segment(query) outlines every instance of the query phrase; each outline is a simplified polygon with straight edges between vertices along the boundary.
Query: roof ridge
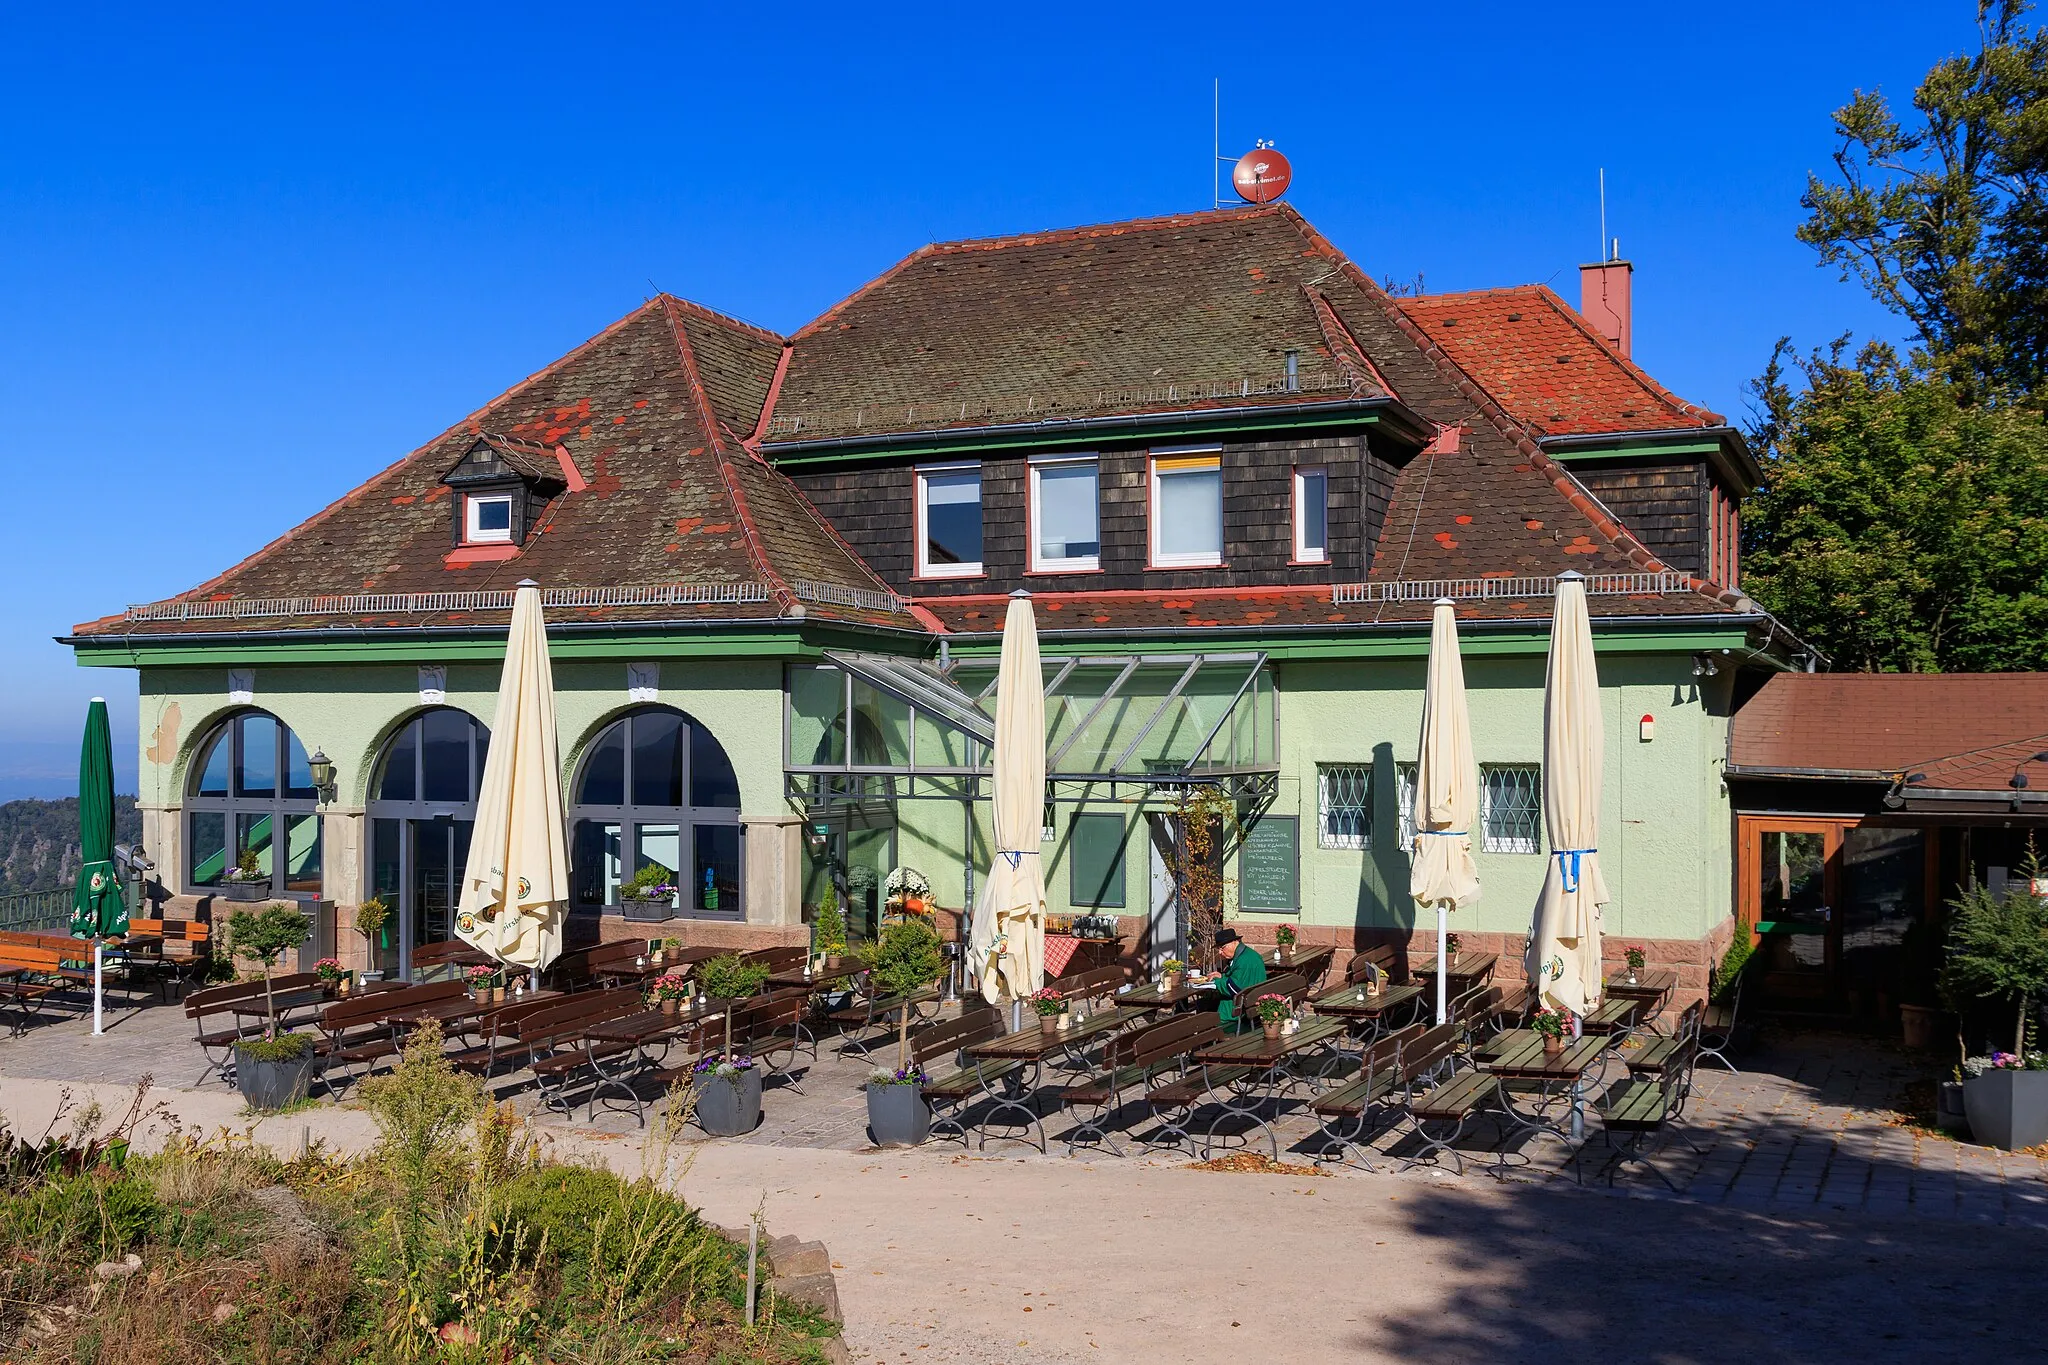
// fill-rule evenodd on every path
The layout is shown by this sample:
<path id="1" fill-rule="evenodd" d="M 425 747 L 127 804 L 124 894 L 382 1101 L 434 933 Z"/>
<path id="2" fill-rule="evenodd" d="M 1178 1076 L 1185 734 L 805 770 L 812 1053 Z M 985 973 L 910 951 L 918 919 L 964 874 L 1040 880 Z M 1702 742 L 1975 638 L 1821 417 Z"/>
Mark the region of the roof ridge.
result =
<path id="1" fill-rule="evenodd" d="M 779 346 L 786 344 L 786 338 L 771 330 L 688 299 L 662 291 L 659 297 L 678 307 L 703 316 L 706 320 L 719 324 L 728 324 L 752 333 Z"/>
<path id="2" fill-rule="evenodd" d="M 653 309 L 659 300 L 648 300 L 545 366 L 505 388 L 487 402 L 367 478 L 291 528 L 203 582 L 166 600 L 195 597 L 212 589 L 307 532 L 344 507 L 364 498 L 384 481 L 450 435 L 465 430 L 478 437 L 485 434 L 480 419 L 522 389 L 558 371 Z"/>
<path id="3" fill-rule="evenodd" d="M 1451 386 L 1473 403 L 1478 412 L 1519 452 L 1612 547 L 1643 570 L 1653 572 L 1683 572 L 1669 566 L 1602 510 L 1563 466 L 1543 452 L 1532 435 L 1400 308 L 1399 304 L 1295 210 L 1283 204 L 1299 232 L 1319 251 L 1334 261 L 1339 272 L 1352 281 L 1425 356 Z M 1687 575 L 1704 595 L 1732 608 L 1744 599 L 1710 580 Z"/>
<path id="4" fill-rule="evenodd" d="M 1544 283 L 1532 286 L 1539 296 L 1561 315 L 1569 325 L 1573 326 L 1598 347 L 1600 351 L 1645 389 L 1677 409 L 1681 415 L 1712 419 L 1712 425 L 1727 425 L 1727 419 L 1724 415 L 1681 398 L 1663 386 L 1630 358 L 1617 350 L 1600 334 L 1594 330 L 1585 318 Z"/>
<path id="5" fill-rule="evenodd" d="M 1305 284 L 1298 286 L 1308 298 L 1320 329 L 1335 353 L 1341 345 L 1348 348 L 1356 363 L 1385 396 L 1399 400 L 1399 394 L 1384 376 L 1323 292 Z M 1352 359 L 1339 355 L 1340 365 L 1350 369 L 1354 364 Z"/>
<path id="6" fill-rule="evenodd" d="M 795 605 L 796 599 L 791 587 L 771 563 L 743 490 L 739 486 L 719 432 L 720 424 L 702 382 L 693 351 L 673 305 L 677 301 L 664 294 L 664 316 L 668 322 L 691 398 L 703 421 L 708 442 L 719 471 L 721 482 L 740 522 L 749 557 L 763 581 L 768 583 L 782 610 L 786 612 Z"/>

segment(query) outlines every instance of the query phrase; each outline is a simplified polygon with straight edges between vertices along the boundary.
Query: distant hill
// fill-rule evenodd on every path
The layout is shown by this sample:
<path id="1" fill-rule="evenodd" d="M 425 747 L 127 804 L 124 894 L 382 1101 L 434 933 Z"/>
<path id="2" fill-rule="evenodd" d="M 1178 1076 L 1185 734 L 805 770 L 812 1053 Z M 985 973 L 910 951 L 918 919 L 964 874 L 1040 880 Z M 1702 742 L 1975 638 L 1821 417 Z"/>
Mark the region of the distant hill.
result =
<path id="1" fill-rule="evenodd" d="M 23 799 L 0 804 L 0 894 L 67 887 L 74 881 L 80 861 L 78 842 L 78 803 L 76 797 L 57 800 Z M 116 842 L 132 844 L 140 838 L 140 819 L 133 796 L 116 796 Z"/>

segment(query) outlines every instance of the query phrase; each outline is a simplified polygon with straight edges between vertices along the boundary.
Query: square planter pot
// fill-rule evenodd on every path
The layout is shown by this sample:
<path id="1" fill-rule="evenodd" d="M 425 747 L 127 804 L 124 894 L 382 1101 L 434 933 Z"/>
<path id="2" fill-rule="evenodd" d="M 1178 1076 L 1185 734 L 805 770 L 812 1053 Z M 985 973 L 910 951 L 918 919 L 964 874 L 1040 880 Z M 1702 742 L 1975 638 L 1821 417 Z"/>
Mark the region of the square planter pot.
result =
<path id="1" fill-rule="evenodd" d="M 739 1136 L 752 1132 L 761 1122 L 761 1098 L 762 1082 L 760 1068 L 751 1068 L 730 1079 L 707 1074 L 696 1081 L 697 1091 L 695 1121 L 709 1136 Z"/>
<path id="2" fill-rule="evenodd" d="M 276 898 L 269 882 L 230 882 L 220 883 L 219 893 L 227 901 L 245 903 L 266 902 Z"/>
<path id="3" fill-rule="evenodd" d="M 2048 1142 L 2048 1071 L 2024 1071 L 1998 1070 L 1964 1081 L 1964 1104 L 1974 1141 L 2007 1150 L 2015 1150 Z"/>
<path id="4" fill-rule="evenodd" d="M 234 1068 L 237 1087 L 251 1108 L 261 1111 L 279 1110 L 307 1096 L 316 1059 L 310 1054 L 291 1061 L 259 1061 L 251 1058 L 237 1048 Z"/>
<path id="5" fill-rule="evenodd" d="M 620 907 L 621 916 L 628 922 L 645 923 L 665 922 L 675 918 L 675 907 L 667 901 L 625 901 Z"/>
<path id="6" fill-rule="evenodd" d="M 921 1144 L 930 1132 L 931 1108 L 923 1098 L 921 1086 L 912 1084 L 871 1084 L 866 1089 L 870 1136 L 877 1146 L 888 1147 L 914 1146 Z"/>
<path id="7" fill-rule="evenodd" d="M 1937 1089 L 1936 1124 L 1942 1131 L 1957 1135 L 1968 1133 L 1968 1122 L 1964 1096 L 1964 1087 L 1961 1082 L 1939 1082 Z"/>

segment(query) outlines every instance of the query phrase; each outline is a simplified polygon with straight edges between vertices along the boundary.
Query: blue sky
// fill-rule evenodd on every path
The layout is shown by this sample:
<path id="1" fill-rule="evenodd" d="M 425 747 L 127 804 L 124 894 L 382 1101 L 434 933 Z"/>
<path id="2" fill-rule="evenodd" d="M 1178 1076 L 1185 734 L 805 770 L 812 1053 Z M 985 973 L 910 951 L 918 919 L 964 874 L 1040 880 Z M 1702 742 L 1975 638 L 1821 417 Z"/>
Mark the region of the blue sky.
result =
<path id="1" fill-rule="evenodd" d="M 1546 280 L 1575 302 L 1577 265 L 1598 248 L 1596 171 L 1607 168 L 1609 229 L 1636 264 L 1636 357 L 1679 394 L 1737 416 L 1775 338 L 1894 331 L 1889 320 L 1793 239 L 1803 178 L 1834 150 L 1828 114 L 1858 85 L 1904 97 L 1934 59 L 1975 46 L 1974 6 L 1967 3 L 1719 3 L 1612 6 L 1109 7 L 627 6 L 188 7 L 183 14 L 84 6 L 26 7 L 10 18 L 11 73 L 0 95 L 0 386 L 8 430 L 0 614 L 0 798 L 70 791 L 84 700 L 108 696 L 126 785 L 133 785 L 134 674 L 76 667 L 52 638 L 75 623 L 200 583 L 616 318 L 659 287 L 781 330 L 797 326 L 921 243 L 1207 207 L 1211 183 L 1211 79 L 1222 77 L 1225 151 L 1269 137 L 1295 162 L 1294 203 L 1367 270 L 1443 290 Z"/>

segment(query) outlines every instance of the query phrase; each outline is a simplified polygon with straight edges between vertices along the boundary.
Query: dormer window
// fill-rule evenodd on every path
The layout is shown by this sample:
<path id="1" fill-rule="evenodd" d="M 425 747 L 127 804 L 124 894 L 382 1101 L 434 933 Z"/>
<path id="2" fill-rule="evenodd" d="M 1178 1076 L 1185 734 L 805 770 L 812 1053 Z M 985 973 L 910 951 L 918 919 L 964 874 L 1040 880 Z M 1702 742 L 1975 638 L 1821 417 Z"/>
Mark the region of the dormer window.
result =
<path id="1" fill-rule="evenodd" d="M 509 543 L 513 538 L 513 498 L 508 494 L 496 495 L 470 495 L 465 498 L 466 509 L 465 542 L 471 544 Z"/>

